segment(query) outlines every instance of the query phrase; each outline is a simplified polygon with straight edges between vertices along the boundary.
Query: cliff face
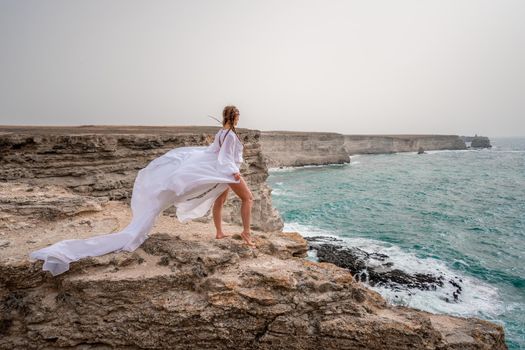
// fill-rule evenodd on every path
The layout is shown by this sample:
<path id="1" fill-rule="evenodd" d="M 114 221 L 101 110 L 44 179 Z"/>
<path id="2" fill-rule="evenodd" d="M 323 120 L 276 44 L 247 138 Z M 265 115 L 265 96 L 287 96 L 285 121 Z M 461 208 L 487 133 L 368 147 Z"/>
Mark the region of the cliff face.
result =
<path id="1" fill-rule="evenodd" d="M 356 281 L 347 270 L 328 263 L 316 263 L 305 259 L 308 244 L 299 234 L 292 232 L 254 232 L 253 238 L 258 248 L 252 251 L 237 237 L 217 240 L 208 235 L 213 225 L 194 222 L 179 225 L 174 218 L 163 215 L 151 236 L 136 251 L 115 253 L 84 259 L 73 264 L 65 274 L 54 277 L 41 271 L 42 263 L 27 261 L 28 251 L 65 235 L 70 237 L 89 236 L 114 224 L 111 219 L 127 209 L 123 202 L 111 201 L 104 210 L 90 215 L 78 215 L 38 223 L 37 227 L 12 230 L 5 238 L 9 244 L 0 247 L 0 349 L 232 349 L 458 349 L 505 349 L 502 327 L 485 321 L 436 315 L 408 308 L 389 306 L 380 295 Z M 30 188 L 24 184 L 14 186 L 21 192 Z M 61 196 L 48 186 L 44 193 Z M 51 226 L 53 233 L 43 234 Z M 119 226 L 127 220 L 116 220 Z"/>
<path id="2" fill-rule="evenodd" d="M 84 134 L 77 133 L 78 128 L 49 130 L 4 130 L 0 137 L 0 330 L 0 349 L 276 349 L 505 349 L 503 328 L 486 321 L 431 314 L 413 309 L 388 305 L 382 297 L 355 280 L 348 270 L 329 263 L 318 263 L 305 259 L 309 245 L 298 233 L 281 231 L 265 182 L 267 170 L 260 153 L 257 131 L 240 130 L 246 142 L 245 166 L 242 170 L 260 204 L 252 212 L 262 230 L 253 229 L 253 237 L 258 249 L 247 248 L 238 234 L 219 240 L 213 238 L 215 226 L 207 219 L 181 224 L 168 209 L 160 215 L 148 239 L 134 252 L 116 252 L 72 263 L 68 272 L 54 277 L 42 270 L 42 261 L 29 261 L 30 252 L 63 239 L 87 238 L 98 234 L 118 231 L 129 223 L 131 214 L 127 201 L 134 174 L 151 159 L 176 145 L 194 145 L 208 142 L 209 132 L 196 133 L 196 128 L 122 128 L 92 129 Z M 240 232 L 234 221 L 223 225 L 225 233 Z"/>
<path id="3" fill-rule="evenodd" d="M 315 164 L 349 163 L 349 157 L 344 147 L 344 139 L 341 134 L 333 133 L 325 133 L 319 132 L 315 133 L 305 132 L 269 131 L 271 132 L 261 132 L 261 142 L 263 154 L 266 159 L 268 167 L 289 166 L 297 166 Z"/>
<path id="4" fill-rule="evenodd" d="M 471 147 L 474 148 L 491 148 L 492 146 L 488 137 L 478 136 L 471 139 Z"/>
<path id="5" fill-rule="evenodd" d="M 205 145 L 210 144 L 218 128 L 207 127 L 39 127 L 0 127 L 0 181 L 16 181 L 36 185 L 62 185 L 76 194 L 94 197 L 104 197 L 111 200 L 122 200 L 129 203 L 134 180 L 139 170 L 146 166 L 148 162 L 175 147 Z M 238 129 L 239 135 L 244 143 L 244 163 L 240 169 L 254 196 L 252 221 L 253 227 L 268 230 L 282 229 L 283 224 L 279 214 L 271 205 L 270 189 L 265 182 L 268 174 L 261 152 L 260 132 L 256 130 Z M 240 201 L 231 191 L 223 212 L 223 218 L 227 221 L 240 223 Z"/>
<path id="6" fill-rule="evenodd" d="M 445 150 L 443 149 L 455 150 L 466 149 L 466 146 L 459 136 L 455 135 L 344 135 L 344 146 L 349 155 L 356 154 L 394 153 L 397 152 L 415 152 L 422 148 L 425 150 Z"/>
<path id="7" fill-rule="evenodd" d="M 336 133 L 320 133 L 277 131 L 262 131 L 261 136 L 261 142 L 265 158 L 269 167 L 288 166 L 315 165 L 338 163 L 346 163 L 350 161 L 349 156 L 355 154 L 372 154 L 402 152 L 415 152 L 422 148 L 426 150 L 457 149 L 466 149 L 465 142 L 455 135 L 344 135 Z"/>

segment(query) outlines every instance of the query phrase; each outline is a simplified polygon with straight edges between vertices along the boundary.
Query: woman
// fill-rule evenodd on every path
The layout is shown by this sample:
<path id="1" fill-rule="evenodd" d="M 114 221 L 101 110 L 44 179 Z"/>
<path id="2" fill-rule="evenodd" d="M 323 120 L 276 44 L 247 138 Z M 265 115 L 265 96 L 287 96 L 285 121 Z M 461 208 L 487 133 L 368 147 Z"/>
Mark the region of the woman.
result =
<path id="1" fill-rule="evenodd" d="M 175 148 L 163 155 L 154 159 L 144 168 L 139 171 L 134 183 L 131 201 L 132 217 L 131 223 L 119 232 L 95 236 L 85 239 L 71 239 L 58 242 L 52 245 L 30 253 L 31 258 L 44 260 L 43 270 L 52 272 L 53 277 L 68 270 L 71 262 L 90 256 L 100 256 L 111 252 L 124 250 L 130 252 L 136 249 L 145 241 L 159 214 L 173 204 L 177 208 L 176 213 L 178 220 L 183 223 L 206 214 L 212 206 L 217 240 L 228 236 L 223 233 L 221 225 L 221 212 L 230 187 L 242 199 L 241 212 L 243 230 L 240 235 L 248 246 L 256 247 L 250 238 L 250 219 L 253 197 L 245 181 L 238 170 L 242 162 L 243 145 L 236 133 L 235 127 L 239 119 L 239 110 L 234 106 L 226 106 L 223 111 L 222 128 L 217 133 L 212 144 L 208 146 L 182 147 Z"/>

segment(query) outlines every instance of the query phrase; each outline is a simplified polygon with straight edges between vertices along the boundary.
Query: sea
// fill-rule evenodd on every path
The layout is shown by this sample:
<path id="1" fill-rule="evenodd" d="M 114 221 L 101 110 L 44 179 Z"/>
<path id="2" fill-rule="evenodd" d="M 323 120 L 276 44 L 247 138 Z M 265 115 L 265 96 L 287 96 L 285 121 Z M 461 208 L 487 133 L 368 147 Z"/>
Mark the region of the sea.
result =
<path id="1" fill-rule="evenodd" d="M 492 321 L 504 326 L 508 349 L 525 349 L 525 138 L 491 138 L 492 149 L 482 149 L 426 151 L 425 155 L 412 152 L 351 156 L 351 163 L 320 166 L 270 168 L 268 182 L 272 190 L 272 200 L 285 222 L 284 231 L 296 231 L 305 236 L 327 236 L 340 238 L 345 245 L 387 255 L 394 267 L 409 272 L 430 273 L 461 281 L 462 292 L 457 300 L 451 297 L 455 287 L 447 283 L 435 290 L 401 290 L 378 286 L 372 287 L 392 303 L 405 305 L 435 313 L 443 313 L 460 316 L 472 316 Z M 307 259 L 316 260 L 316 255 L 310 252 Z"/>

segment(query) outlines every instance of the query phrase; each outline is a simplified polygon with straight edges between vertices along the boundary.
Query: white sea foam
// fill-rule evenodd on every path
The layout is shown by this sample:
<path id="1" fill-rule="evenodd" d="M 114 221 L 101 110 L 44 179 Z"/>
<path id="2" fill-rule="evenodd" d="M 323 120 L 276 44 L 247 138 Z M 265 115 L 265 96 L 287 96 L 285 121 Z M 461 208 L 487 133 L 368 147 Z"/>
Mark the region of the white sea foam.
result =
<path id="1" fill-rule="evenodd" d="M 507 150 L 504 149 L 500 150 L 492 150 L 492 152 L 505 153 L 525 153 L 525 151 L 521 150 Z"/>
<path id="2" fill-rule="evenodd" d="M 344 166 L 348 164 L 349 163 L 331 163 L 327 164 L 311 165 L 305 165 L 300 167 L 308 168 L 325 167 L 329 167 Z"/>
<path id="3" fill-rule="evenodd" d="M 386 154 L 403 155 L 416 155 L 419 153 L 416 151 L 404 151 L 402 152 L 383 153 L 380 154 Z"/>
<path id="4" fill-rule="evenodd" d="M 272 167 L 268 168 L 269 173 L 270 172 L 288 172 L 293 171 L 304 168 L 328 167 L 345 166 L 349 164 L 350 163 L 331 163 L 327 164 L 312 165 L 292 166 Z"/>
<path id="5" fill-rule="evenodd" d="M 504 306 L 501 300 L 497 289 L 477 279 L 452 270 L 442 261 L 430 258 L 421 259 L 411 253 L 404 251 L 397 246 L 370 239 L 362 238 L 341 237 L 322 229 L 297 223 L 286 223 L 283 231 L 296 231 L 306 237 L 317 236 L 334 237 L 342 240 L 341 244 L 345 244 L 349 246 L 359 248 L 369 253 L 379 253 L 388 255 L 388 262 L 393 262 L 393 268 L 397 268 L 409 273 L 429 273 L 435 275 L 440 275 L 444 277 L 444 287 L 439 287 L 434 291 L 425 291 L 417 289 L 404 289 L 396 290 L 386 287 L 369 287 L 378 292 L 386 299 L 393 304 L 404 305 L 435 313 L 445 313 L 463 316 L 478 316 L 482 315 L 495 316 L 504 312 Z M 450 284 L 449 279 L 461 285 L 462 290 L 457 302 L 454 301 L 453 292 L 458 288 Z M 369 260 L 369 266 L 384 264 L 385 261 Z M 309 252 L 308 257 L 311 260 L 317 261 L 316 254 Z"/>
<path id="6" fill-rule="evenodd" d="M 272 167 L 268 168 L 268 171 L 271 172 L 289 172 L 297 170 L 297 167 L 285 166 L 281 167 Z"/>
<path id="7" fill-rule="evenodd" d="M 442 149 L 444 150 L 425 150 L 425 153 L 429 154 L 444 153 L 461 153 L 474 151 L 470 149 L 454 150 Z M 417 152 L 416 153 L 417 155 Z"/>
<path id="8" fill-rule="evenodd" d="M 284 191 L 280 190 L 282 189 L 276 188 L 272 188 L 271 194 L 274 195 L 279 196 L 284 194 Z"/>

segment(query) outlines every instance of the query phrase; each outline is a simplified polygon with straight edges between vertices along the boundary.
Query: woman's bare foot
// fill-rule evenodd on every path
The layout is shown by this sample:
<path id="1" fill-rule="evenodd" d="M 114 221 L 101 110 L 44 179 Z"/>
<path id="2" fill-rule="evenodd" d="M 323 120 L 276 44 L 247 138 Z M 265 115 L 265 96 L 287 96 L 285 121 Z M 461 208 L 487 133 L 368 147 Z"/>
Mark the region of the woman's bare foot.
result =
<path id="1" fill-rule="evenodd" d="M 253 248 L 256 248 L 256 245 L 251 241 L 250 237 L 250 233 L 244 231 L 240 233 L 240 235 L 246 243 L 248 245 Z"/>
<path id="2" fill-rule="evenodd" d="M 220 239 L 232 236 L 230 235 L 225 234 L 221 231 L 222 232 L 217 232 L 216 235 L 216 239 Z"/>

